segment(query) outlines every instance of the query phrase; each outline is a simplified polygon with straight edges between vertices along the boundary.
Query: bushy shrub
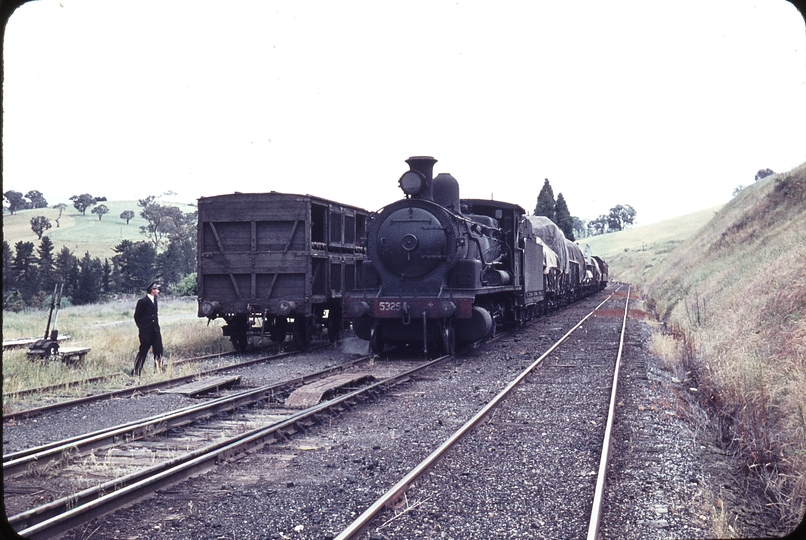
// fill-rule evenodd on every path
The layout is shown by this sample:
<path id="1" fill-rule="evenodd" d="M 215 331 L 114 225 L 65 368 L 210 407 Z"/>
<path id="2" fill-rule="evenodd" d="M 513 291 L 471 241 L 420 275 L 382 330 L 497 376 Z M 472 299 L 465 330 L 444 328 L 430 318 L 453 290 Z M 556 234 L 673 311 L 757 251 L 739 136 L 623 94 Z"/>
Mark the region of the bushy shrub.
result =
<path id="1" fill-rule="evenodd" d="M 173 293 L 179 296 L 193 296 L 197 295 L 197 274 L 194 272 L 184 277 L 173 289 Z"/>

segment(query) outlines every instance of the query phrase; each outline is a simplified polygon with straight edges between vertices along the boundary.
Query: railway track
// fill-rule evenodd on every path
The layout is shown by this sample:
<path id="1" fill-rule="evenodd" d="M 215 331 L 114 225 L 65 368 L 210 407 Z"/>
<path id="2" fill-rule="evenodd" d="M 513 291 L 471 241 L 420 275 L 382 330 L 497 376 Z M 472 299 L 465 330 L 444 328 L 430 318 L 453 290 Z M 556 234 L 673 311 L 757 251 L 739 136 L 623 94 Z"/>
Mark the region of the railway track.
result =
<path id="1" fill-rule="evenodd" d="M 415 507 L 408 501 L 418 501 L 415 506 L 426 500 L 439 501 L 450 501 L 450 506 L 457 506 L 456 498 L 446 494 L 445 484 L 440 488 L 423 476 L 451 452 L 462 452 L 461 441 L 485 419 L 490 419 L 506 400 L 511 398 L 527 377 L 538 376 L 534 372 L 590 318 L 614 296 L 612 294 L 600 304 L 547 350 L 435 450 L 382 495 L 340 533 L 335 540 L 348 540 L 360 538 L 362 533 L 369 530 L 383 532 L 383 538 L 394 538 L 427 537 L 438 532 L 438 527 L 429 531 L 424 531 L 419 520 L 415 519 L 393 531 L 385 527 Z M 617 351 L 612 358 L 612 379 L 603 436 L 597 436 L 602 442 L 598 469 L 593 482 L 586 482 L 589 493 L 576 492 L 577 497 L 584 497 L 591 502 L 583 506 L 588 507 L 587 540 L 595 540 L 598 536 L 602 500 L 609 456 L 610 440 L 616 404 L 616 391 L 618 380 L 618 372 L 624 340 L 629 301 L 628 291 L 619 332 L 619 343 Z M 452 487 L 453 491 L 472 493 L 474 487 L 458 484 Z M 569 365 L 554 362 L 555 367 L 565 368 Z M 494 463 L 489 463 L 489 471 L 497 467 Z M 446 525 L 440 530 L 446 530 L 450 527 Z M 515 490 L 517 485 L 508 486 Z M 596 436 L 599 430 L 592 430 Z M 489 532 L 494 527 L 486 527 Z M 465 506 L 472 507 L 472 503 Z"/>
<path id="2" fill-rule="evenodd" d="M 212 368 L 188 375 L 121 388 L 103 392 L 93 393 L 89 395 L 16 411 L 12 410 L 3 413 L 3 422 L 16 421 L 71 408 L 80 405 L 118 398 L 124 398 L 156 392 L 184 384 L 197 378 L 209 376 L 250 366 L 258 363 L 270 361 L 298 354 L 298 351 L 288 351 L 255 358 L 222 366 Z M 83 387 L 89 384 L 107 383 L 114 380 L 116 376 L 103 376 L 67 383 L 68 387 Z M 175 365 L 196 363 L 239 354 L 230 352 L 219 355 L 211 355 L 178 361 Z M 48 399 L 47 392 L 64 390 L 66 385 L 52 385 L 40 388 L 45 395 L 44 399 Z M 5 394 L 3 398 L 33 394 L 38 389 L 27 389 L 15 393 Z M 314 351 L 327 345 L 315 345 L 308 349 Z"/>
<path id="3" fill-rule="evenodd" d="M 42 396 L 46 396 L 50 394 L 59 394 L 74 388 L 81 388 L 101 383 L 105 383 L 119 379 L 124 375 L 120 373 L 111 374 L 74 380 L 62 383 L 30 388 L 9 392 L 4 392 L 4 399 L 14 402 L 31 395 Z M 219 353 L 191 358 L 178 360 L 172 364 L 176 366 L 200 362 L 214 359 L 218 359 L 241 354 L 234 351 Z"/>
<path id="4" fill-rule="evenodd" d="M 26 538 L 47 538 L 70 529 L 94 517 L 131 502 L 155 490 L 207 469 L 224 460 L 234 459 L 245 452 L 252 452 L 264 445 L 288 438 L 321 422 L 322 415 L 342 412 L 409 378 L 415 373 L 442 361 L 443 357 L 397 373 L 299 411 L 283 407 L 292 389 L 338 370 L 342 371 L 371 361 L 366 358 L 297 379 L 246 391 L 180 410 L 5 456 L 4 477 L 7 510 L 20 504 L 15 498 L 29 501 L 37 492 L 32 479 L 45 478 L 46 484 L 73 485 L 70 493 L 48 503 L 20 511 L 9 517 L 9 523 Z M 365 374 L 358 378 L 363 380 L 374 379 Z M 48 488 L 40 485 L 39 493 Z"/>
<path id="5" fill-rule="evenodd" d="M 352 394 L 342 397 L 345 401 L 333 402 L 334 409 L 330 409 L 331 402 L 323 409 L 306 411 L 312 415 L 306 418 L 294 416 L 281 420 L 276 426 L 264 428 L 276 431 L 244 434 L 240 442 L 234 443 L 226 450 L 219 448 L 220 453 L 215 458 L 191 457 L 187 463 L 174 465 L 176 472 L 169 475 L 166 471 L 160 472 L 155 480 L 143 483 L 139 480 L 132 485 L 121 490 L 120 499 L 123 503 L 108 503 L 102 498 L 78 506 L 88 506 L 87 512 L 81 518 L 71 515 L 72 510 L 58 518 L 49 518 L 45 520 L 56 519 L 56 529 L 50 529 L 51 532 L 41 533 L 38 525 L 34 525 L 25 530 L 25 534 L 34 538 L 48 536 L 55 530 L 65 530 L 75 527 L 87 518 L 107 513 L 118 504 L 126 504 L 147 494 L 177 481 L 182 478 L 193 475 L 210 468 L 215 464 L 239 457 L 250 455 L 256 446 L 280 442 L 285 446 L 288 436 L 305 431 L 314 426 L 323 418 L 340 410 L 348 409 L 358 405 L 363 398 L 358 394 Z M 405 488 L 396 490 L 392 501 L 380 504 L 379 515 L 374 516 L 361 526 L 363 530 L 376 528 L 391 520 L 392 525 L 383 528 L 383 534 L 390 538 L 403 538 L 410 537 L 403 526 L 398 533 L 389 530 L 390 526 L 402 525 L 405 521 L 405 515 L 416 513 L 407 511 L 429 497 L 424 490 L 428 488 L 428 475 L 405 483 Z M 556 373 L 566 373 L 573 369 L 566 355 L 555 350 L 559 345 L 555 345 L 535 361 L 528 371 L 534 371 L 539 365 Z M 502 405 L 515 398 L 496 397 L 486 405 L 488 406 L 495 401 L 498 405 L 484 413 L 484 408 L 474 416 L 475 424 L 466 430 L 464 435 L 458 436 L 457 441 L 467 437 L 467 432 L 480 429 L 479 423 L 486 429 L 499 424 L 488 420 L 502 414 L 498 411 Z M 538 372 L 521 375 L 520 382 L 514 381 L 508 385 L 510 394 L 530 384 L 538 384 L 542 376 Z M 431 474 L 441 466 L 439 457 L 433 463 L 424 467 L 422 473 L 427 471 Z M 366 468 L 377 471 L 385 470 L 382 463 L 378 469 L 374 461 Z M 567 343 L 577 338 L 569 331 L 563 338 Z M 317 429 L 307 437 L 320 437 L 321 430 Z M 268 406 L 268 401 L 264 412 L 271 414 L 278 412 Z M 357 537 L 350 536 L 349 527 L 342 534 L 344 538 Z M 596 316 L 588 314 L 587 320 L 589 324 Z M 377 383 L 382 388 L 387 388 L 389 383 Z M 369 390 L 369 395 L 373 396 L 377 390 Z M 297 480 L 298 485 L 305 484 L 305 480 Z M 577 325 L 577 332 L 582 331 L 587 325 L 581 328 Z M 426 377 L 419 376 L 419 380 L 430 380 Z M 602 422 L 596 429 L 603 428 L 604 422 Z M 88 532 L 94 529 L 94 525 L 90 525 Z M 393 484 L 395 480 L 390 480 L 387 486 Z M 512 422 L 503 422 L 504 427 Z M 450 497 L 445 497 L 445 501 L 450 501 Z M 479 422 L 486 418 L 487 422 Z M 455 449 L 447 452 L 457 452 Z M 433 497 L 439 498 L 440 494 Z"/>

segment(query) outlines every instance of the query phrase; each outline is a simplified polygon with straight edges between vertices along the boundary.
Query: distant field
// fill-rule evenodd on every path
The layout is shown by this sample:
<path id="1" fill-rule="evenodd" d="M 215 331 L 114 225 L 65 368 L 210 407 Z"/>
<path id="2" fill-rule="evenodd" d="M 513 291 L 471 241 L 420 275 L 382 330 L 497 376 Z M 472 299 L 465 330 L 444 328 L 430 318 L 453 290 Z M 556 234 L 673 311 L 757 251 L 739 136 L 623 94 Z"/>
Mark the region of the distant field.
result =
<path id="1" fill-rule="evenodd" d="M 56 228 L 55 220 L 59 212 L 51 208 L 44 208 L 18 211 L 13 215 L 3 214 L 3 236 L 13 249 L 15 243 L 19 241 L 29 241 L 38 246 L 40 241 L 31 229 L 30 218 L 37 216 L 45 216 L 51 220 L 52 228 L 45 233 L 55 245 L 54 254 L 61 250 L 62 246 L 67 246 L 76 257 L 82 257 L 87 250 L 92 257 L 110 258 L 115 254 L 113 248 L 123 240 L 137 241 L 147 239 L 140 233 L 139 228 L 147 224 L 145 220 L 139 216 L 140 209 L 135 201 L 108 201 L 103 203 L 111 210 L 99 221 L 97 214 L 91 214 L 91 207 L 83 217 L 71 204 L 63 213 L 60 222 L 60 227 Z M 118 216 L 126 210 L 133 210 L 136 216 L 128 224 Z M 162 203 L 176 206 L 187 212 L 195 211 L 195 207 L 187 204 L 171 203 Z"/>
<path id="2" fill-rule="evenodd" d="M 611 279 L 629 282 L 634 282 L 662 260 L 676 246 L 690 237 L 703 226 L 708 223 L 722 207 L 722 205 L 652 224 L 633 228 L 618 232 L 587 238 L 580 239 L 578 243 L 582 248 L 586 244 L 590 245 L 593 254 L 600 256 L 609 264 Z"/>

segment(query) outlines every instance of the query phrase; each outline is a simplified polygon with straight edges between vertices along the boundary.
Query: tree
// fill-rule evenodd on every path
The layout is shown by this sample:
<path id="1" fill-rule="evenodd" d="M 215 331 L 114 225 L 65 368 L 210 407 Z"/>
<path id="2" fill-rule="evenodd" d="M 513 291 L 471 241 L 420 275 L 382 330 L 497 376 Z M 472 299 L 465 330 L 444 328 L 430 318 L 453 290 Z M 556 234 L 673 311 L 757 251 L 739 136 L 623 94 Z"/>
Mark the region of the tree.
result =
<path id="1" fill-rule="evenodd" d="M 118 290 L 128 293 L 143 290 L 155 274 L 156 249 L 147 241 L 134 242 L 127 240 L 122 240 L 113 250 L 117 253 L 111 258 L 115 267 L 113 274 L 117 279 Z"/>
<path id="2" fill-rule="evenodd" d="M 755 181 L 757 181 L 771 175 L 775 174 L 776 173 L 772 170 L 768 168 L 766 168 L 758 171 L 755 176 Z"/>
<path id="3" fill-rule="evenodd" d="M 81 195 L 72 195 L 69 199 L 73 201 L 74 207 L 82 213 L 82 215 L 86 215 L 86 209 L 96 204 L 96 199 L 91 195 L 86 193 Z"/>
<path id="4" fill-rule="evenodd" d="M 636 212 L 630 205 L 618 205 L 610 209 L 610 212 L 607 217 L 608 227 L 611 230 L 618 231 L 623 230 L 626 226 L 634 223 Z"/>
<path id="5" fill-rule="evenodd" d="M 553 222 L 555 222 L 555 202 L 553 192 L 548 179 L 546 178 L 537 199 L 537 203 L 534 214 L 536 216 L 544 216 L 549 218 Z"/>
<path id="6" fill-rule="evenodd" d="M 37 236 L 41 241 L 43 233 L 48 230 L 53 227 L 52 226 L 49 219 L 44 216 L 36 216 L 30 219 L 31 229 Z"/>
<path id="7" fill-rule="evenodd" d="M 101 287 L 102 292 L 106 294 L 113 292 L 112 270 L 112 266 L 109 262 L 108 258 L 105 258 L 102 270 L 102 274 Z"/>
<path id="8" fill-rule="evenodd" d="M 125 210 L 127 211 L 122 212 L 119 217 L 125 220 L 127 225 L 128 225 L 131 219 L 135 217 L 135 215 L 134 211 L 130 210 Z"/>
<path id="9" fill-rule="evenodd" d="M 70 297 L 77 286 L 79 271 L 78 260 L 66 246 L 63 246 L 57 255 L 55 265 L 55 271 L 57 280 L 64 284 L 64 295 Z"/>
<path id="10" fill-rule="evenodd" d="M 98 258 L 91 258 L 89 252 L 86 252 L 79 265 L 79 271 L 77 287 L 71 299 L 74 304 L 79 305 L 83 305 L 97 302 L 100 298 L 101 284 L 103 273 L 102 266 Z"/>
<path id="11" fill-rule="evenodd" d="M 48 236 L 44 236 L 41 240 L 39 247 L 37 249 L 39 262 L 38 267 L 40 288 L 45 292 L 52 291 L 56 281 L 53 253 L 55 248 L 53 243 Z"/>
<path id="12" fill-rule="evenodd" d="M 91 212 L 98 215 L 99 219 L 100 222 L 101 220 L 103 215 L 104 215 L 109 212 L 109 208 L 105 205 L 101 204 L 93 208 Z"/>
<path id="13" fill-rule="evenodd" d="M 41 192 L 36 190 L 32 190 L 25 194 L 25 197 L 30 200 L 29 207 L 34 209 L 41 208 L 47 208 L 48 204 L 46 200 Z"/>
<path id="14" fill-rule="evenodd" d="M 153 245 L 155 250 L 159 250 L 163 237 L 176 231 L 177 227 L 181 226 L 183 218 L 183 213 L 178 207 L 162 205 L 154 202 L 155 196 L 150 196 L 145 199 L 139 200 L 138 205 L 143 208 L 140 214 L 147 221 L 147 225 L 140 227 L 140 233 L 148 237 Z"/>
<path id="15" fill-rule="evenodd" d="M 589 236 L 589 233 L 586 222 L 580 218 L 576 216 L 572 216 L 574 234 L 577 239 Z"/>
<path id="16" fill-rule="evenodd" d="M 18 210 L 26 208 L 27 202 L 22 193 L 14 190 L 9 190 L 4 193 L 4 198 L 8 201 L 8 205 L 9 213 L 12 215 Z"/>
<path id="17" fill-rule="evenodd" d="M 19 241 L 15 245 L 15 249 L 16 253 L 12 264 L 14 280 L 22 298 L 26 305 L 30 305 L 34 297 L 39 291 L 38 275 L 36 265 L 37 260 L 34 254 L 34 244 L 30 242 Z"/>
<path id="18" fill-rule="evenodd" d="M 4 240 L 3 243 L 3 255 L 2 278 L 2 284 L 4 299 L 6 294 L 10 292 L 15 287 L 15 283 L 13 273 L 13 255 L 10 244 Z"/>
<path id="19" fill-rule="evenodd" d="M 556 224 L 563 232 L 567 239 L 573 241 L 575 240 L 574 231 L 574 223 L 564 197 L 561 192 L 559 193 L 555 205 L 555 212 Z"/>
<path id="20" fill-rule="evenodd" d="M 604 215 L 601 215 L 596 218 L 588 222 L 587 227 L 591 234 L 593 236 L 605 234 L 608 230 L 608 216 Z"/>
<path id="21" fill-rule="evenodd" d="M 59 203 L 55 205 L 54 204 L 53 209 L 59 210 L 59 214 L 57 218 L 55 218 L 55 221 L 58 229 L 60 226 L 60 220 L 62 216 L 63 212 L 67 207 L 68 206 L 64 203 Z"/>

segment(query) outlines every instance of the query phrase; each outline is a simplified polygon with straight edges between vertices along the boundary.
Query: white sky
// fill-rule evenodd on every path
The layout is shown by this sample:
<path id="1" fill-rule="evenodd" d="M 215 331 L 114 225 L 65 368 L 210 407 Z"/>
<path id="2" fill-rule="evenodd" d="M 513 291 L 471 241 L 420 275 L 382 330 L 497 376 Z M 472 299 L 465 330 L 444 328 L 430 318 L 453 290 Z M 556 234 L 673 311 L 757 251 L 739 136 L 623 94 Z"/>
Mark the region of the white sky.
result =
<path id="1" fill-rule="evenodd" d="M 633 205 L 641 225 L 727 202 L 735 186 L 751 184 L 758 169 L 789 170 L 806 161 L 806 31 L 802 15 L 785 0 L 573 1 L 354 1 L 42 0 L 23 5 L 9 20 L 4 41 L 3 190 L 41 190 L 51 205 L 85 192 L 115 200 L 131 200 L 171 190 L 183 201 L 235 191 L 308 193 L 375 210 L 403 195 L 396 184 L 411 155 L 431 155 L 438 159 L 434 173 L 451 172 L 459 181 L 463 198 L 497 198 L 533 210 L 544 178 L 549 178 L 555 194 L 564 193 L 572 214 L 590 220 L 619 203 Z"/>

